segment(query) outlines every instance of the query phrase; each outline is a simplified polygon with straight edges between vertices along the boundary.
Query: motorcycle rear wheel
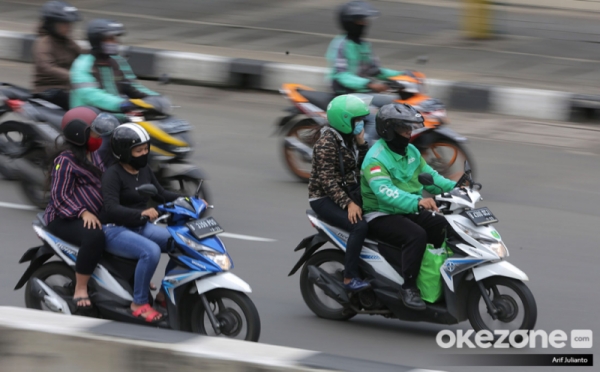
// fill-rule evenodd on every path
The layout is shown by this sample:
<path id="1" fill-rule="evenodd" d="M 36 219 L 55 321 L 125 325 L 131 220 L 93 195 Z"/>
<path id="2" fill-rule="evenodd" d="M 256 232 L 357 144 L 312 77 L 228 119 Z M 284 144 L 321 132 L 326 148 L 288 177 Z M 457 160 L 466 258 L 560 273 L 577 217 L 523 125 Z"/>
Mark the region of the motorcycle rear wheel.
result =
<path id="1" fill-rule="evenodd" d="M 283 156 L 287 166 L 293 175 L 301 181 L 307 183 L 310 177 L 312 166 L 312 159 L 308 160 L 291 146 L 287 145 L 284 138 L 282 144 Z M 298 122 L 284 135 L 287 137 L 296 137 L 299 141 L 312 148 L 313 148 L 318 138 L 316 134 L 322 127 L 311 119 L 306 119 Z"/>
<path id="2" fill-rule="evenodd" d="M 45 305 L 31 293 L 31 284 L 33 279 L 36 278 L 43 282 L 60 295 L 73 296 L 76 280 L 74 271 L 67 265 L 61 262 L 51 262 L 43 265 L 32 274 L 27 283 L 24 294 L 26 308 L 48 311 L 52 311 L 45 307 Z M 56 278 L 56 280 L 49 281 L 50 278 Z"/>

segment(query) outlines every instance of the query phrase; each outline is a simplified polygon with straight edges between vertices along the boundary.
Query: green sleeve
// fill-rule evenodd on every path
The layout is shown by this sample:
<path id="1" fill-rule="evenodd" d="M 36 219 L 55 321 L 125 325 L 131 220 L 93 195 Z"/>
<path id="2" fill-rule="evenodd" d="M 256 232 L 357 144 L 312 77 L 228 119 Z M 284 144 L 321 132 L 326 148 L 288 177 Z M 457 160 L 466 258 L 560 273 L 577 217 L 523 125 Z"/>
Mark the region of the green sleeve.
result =
<path id="1" fill-rule="evenodd" d="M 400 75 L 403 75 L 403 72 L 385 68 L 380 68 L 380 73 L 377 77 L 377 78 L 382 80 L 386 80 L 392 77 Z"/>
<path id="2" fill-rule="evenodd" d="M 419 173 L 428 173 L 432 175 L 434 180 L 434 184 L 442 188 L 444 192 L 448 192 L 455 188 L 456 182 L 448 179 L 442 176 L 430 166 L 426 162 L 422 156 L 421 161 Z M 435 195 L 440 193 L 439 188 L 432 186 L 425 186 L 424 188 L 430 193 Z"/>
<path id="3" fill-rule="evenodd" d="M 137 81 L 137 77 L 128 63 L 122 56 L 116 56 L 112 58 L 114 58 L 118 63 L 121 70 L 124 74 L 124 77 L 131 82 L 131 86 L 136 90 L 146 95 L 159 95 L 159 93 L 153 91 L 147 88 L 141 84 Z"/>
<path id="4" fill-rule="evenodd" d="M 330 78 L 336 81 L 343 86 L 351 90 L 358 91 L 364 91 L 368 90 L 367 86 L 370 82 L 370 79 L 361 77 L 351 71 L 353 66 L 357 66 L 360 56 L 353 52 L 348 48 L 344 38 L 340 38 L 338 37 L 332 41 L 327 52 L 327 58 L 331 71 Z"/>
<path id="5" fill-rule="evenodd" d="M 398 210 L 403 214 L 417 213 L 418 209 L 418 203 L 421 198 L 417 195 L 411 194 L 402 190 L 395 186 L 387 168 L 379 162 L 372 161 L 367 164 L 363 165 L 363 175 L 373 193 L 380 204 L 389 206 Z"/>
<path id="6" fill-rule="evenodd" d="M 82 55 L 74 61 L 70 71 L 70 77 L 72 90 L 71 94 L 76 96 L 80 107 L 86 105 L 96 107 L 107 111 L 120 112 L 120 106 L 124 99 L 116 95 L 112 94 L 101 88 L 99 83 L 92 74 L 91 72 L 94 61 L 94 57 L 90 55 Z"/>

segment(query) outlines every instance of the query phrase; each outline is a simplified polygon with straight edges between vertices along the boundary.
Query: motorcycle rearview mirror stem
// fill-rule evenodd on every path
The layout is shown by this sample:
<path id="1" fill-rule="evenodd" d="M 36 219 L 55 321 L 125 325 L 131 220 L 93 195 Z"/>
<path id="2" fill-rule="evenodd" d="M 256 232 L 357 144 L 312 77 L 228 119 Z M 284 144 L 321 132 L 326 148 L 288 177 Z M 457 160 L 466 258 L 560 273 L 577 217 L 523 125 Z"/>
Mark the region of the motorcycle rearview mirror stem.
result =
<path id="1" fill-rule="evenodd" d="M 418 175 L 418 180 L 422 185 L 427 186 L 434 186 L 438 189 L 439 189 L 442 195 L 442 197 L 445 193 L 443 189 L 434 183 L 433 177 L 431 174 L 427 173 L 422 173 Z"/>

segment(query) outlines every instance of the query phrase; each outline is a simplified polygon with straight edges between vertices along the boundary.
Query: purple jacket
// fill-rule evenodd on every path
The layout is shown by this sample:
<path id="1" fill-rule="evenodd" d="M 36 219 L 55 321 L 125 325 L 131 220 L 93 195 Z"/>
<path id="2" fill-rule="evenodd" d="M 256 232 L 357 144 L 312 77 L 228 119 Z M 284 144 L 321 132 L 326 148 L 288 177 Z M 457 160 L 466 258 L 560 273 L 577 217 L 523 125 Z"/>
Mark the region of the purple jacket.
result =
<path id="1" fill-rule="evenodd" d="M 45 211 L 44 217 L 47 224 L 56 218 L 71 219 L 79 218 L 83 212 L 87 210 L 97 216 L 102 208 L 103 203 L 101 189 L 101 179 L 97 177 L 92 173 L 76 164 L 74 156 L 71 151 L 63 151 L 54 161 L 54 165 L 51 175 L 52 179 L 51 188 L 50 201 Z M 94 152 L 92 155 L 92 163 L 104 172 L 105 168 L 98 153 Z"/>

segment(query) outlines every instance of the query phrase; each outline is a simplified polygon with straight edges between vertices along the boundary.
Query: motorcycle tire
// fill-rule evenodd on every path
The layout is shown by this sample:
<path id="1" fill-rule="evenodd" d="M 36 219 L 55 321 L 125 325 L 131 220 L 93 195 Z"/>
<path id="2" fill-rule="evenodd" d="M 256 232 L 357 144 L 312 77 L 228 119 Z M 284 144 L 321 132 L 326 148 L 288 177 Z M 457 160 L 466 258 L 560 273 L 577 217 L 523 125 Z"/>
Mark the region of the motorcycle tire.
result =
<path id="1" fill-rule="evenodd" d="M 420 149 L 423 157 L 429 165 L 441 175 L 454 181 L 458 181 L 464 172 L 464 161 L 467 160 L 471 166 L 473 179 L 475 179 L 475 165 L 473 158 L 465 147 L 457 142 L 445 138 L 443 139 L 434 140 L 429 146 L 424 149 Z M 438 149 L 446 149 L 451 149 L 443 153 Z M 450 159 L 442 159 L 443 155 L 447 155 Z M 431 158 L 431 154 L 437 158 L 433 160 Z"/>
<path id="2" fill-rule="evenodd" d="M 345 259 L 344 253 L 338 250 L 328 249 L 317 253 L 310 257 L 304 265 L 300 275 L 300 287 L 303 299 L 312 312 L 319 317 L 331 320 L 349 320 L 358 314 L 343 307 L 337 303 L 334 299 L 328 297 L 325 293 L 321 293 L 321 296 L 326 296 L 330 303 L 334 303 L 340 307 L 333 309 L 323 302 L 315 290 L 317 289 L 322 292 L 317 286 L 310 282 L 309 275 L 308 266 L 314 266 L 318 267 L 326 263 L 334 262 L 343 269 L 332 273 L 341 281 L 343 281 L 343 270 Z"/>
<path id="3" fill-rule="evenodd" d="M 238 322 L 245 320 L 246 328 L 246 333 L 241 339 L 247 341 L 257 342 L 260 336 L 261 328 L 260 318 L 256 307 L 250 298 L 246 294 L 228 289 L 218 288 L 205 293 L 209 304 L 214 304 L 219 307 L 219 312 L 215 315 L 217 319 L 222 325 L 222 336 L 230 338 L 237 338 L 240 334 L 242 326 Z M 194 301 L 190 315 L 191 332 L 206 335 L 210 335 L 206 328 L 214 332 L 206 315 L 206 310 L 199 296 L 195 293 Z M 236 309 L 228 307 L 223 309 L 223 299 L 227 299 L 232 302 L 242 311 L 241 315 Z"/>
<path id="4" fill-rule="evenodd" d="M 515 319 L 523 311 L 523 320 L 517 329 L 526 330 L 532 330 L 536 324 L 537 316 L 537 306 L 533 295 L 529 289 L 522 281 L 504 277 L 491 277 L 483 280 L 483 284 L 490 296 L 490 299 L 500 311 L 499 318 L 494 321 L 501 325 L 503 330 L 507 328 L 506 324 Z M 470 323 L 475 331 L 485 330 L 494 331 L 491 327 L 487 325 L 482 316 L 482 311 L 480 304 L 484 304 L 483 308 L 487 311 L 481 292 L 478 286 L 474 285 L 470 291 L 467 301 L 467 315 Z M 497 287 L 504 287 L 509 289 L 514 292 L 523 305 L 522 309 L 518 307 L 516 300 L 509 295 L 503 294 L 498 291 Z"/>
<path id="5" fill-rule="evenodd" d="M 27 283 L 24 294 L 26 307 L 31 309 L 44 310 L 41 301 L 31 294 L 31 287 L 32 279 L 36 278 L 42 281 L 52 289 L 61 293 L 58 294 L 62 295 L 73 296 L 76 280 L 74 271 L 69 266 L 62 262 L 51 262 L 45 264 L 39 268 L 32 274 Z M 52 285 L 52 284 L 45 281 L 52 276 L 60 276 L 68 280 L 61 286 Z"/>
<path id="6" fill-rule="evenodd" d="M 307 183 L 310 177 L 312 165 L 312 159 L 306 159 L 286 143 L 284 138 L 282 144 L 283 158 L 289 171 L 300 181 Z M 284 137 L 294 137 L 312 148 L 318 139 L 317 134 L 322 127 L 311 119 L 306 119 L 300 121 L 291 127 Z"/>

